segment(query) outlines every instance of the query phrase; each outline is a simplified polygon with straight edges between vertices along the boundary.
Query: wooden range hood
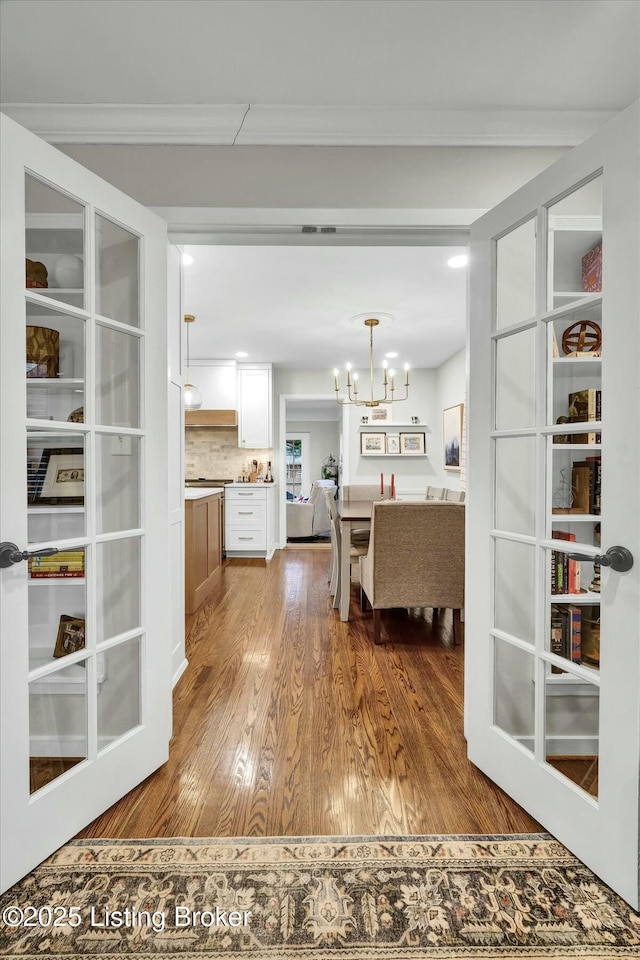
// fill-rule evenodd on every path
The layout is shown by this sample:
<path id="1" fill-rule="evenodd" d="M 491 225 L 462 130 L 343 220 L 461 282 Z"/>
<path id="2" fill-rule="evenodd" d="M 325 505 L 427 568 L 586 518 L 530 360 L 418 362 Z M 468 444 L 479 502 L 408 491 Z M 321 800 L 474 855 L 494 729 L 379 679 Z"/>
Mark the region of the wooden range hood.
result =
<path id="1" fill-rule="evenodd" d="M 185 411 L 185 426 L 237 427 L 237 411 L 234 409 L 215 410 L 211 409 L 202 409 L 198 410 Z"/>

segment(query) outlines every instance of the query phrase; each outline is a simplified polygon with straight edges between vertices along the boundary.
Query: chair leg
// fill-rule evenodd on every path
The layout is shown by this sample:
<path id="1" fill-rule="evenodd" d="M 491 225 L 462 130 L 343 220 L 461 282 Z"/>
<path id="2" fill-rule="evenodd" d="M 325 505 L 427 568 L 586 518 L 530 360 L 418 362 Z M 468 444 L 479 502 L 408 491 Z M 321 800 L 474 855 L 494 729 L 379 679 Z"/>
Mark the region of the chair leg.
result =
<path id="1" fill-rule="evenodd" d="M 366 612 L 371 609 L 371 605 L 361 584 L 360 589 L 360 608 L 362 612 Z"/>
<path id="2" fill-rule="evenodd" d="M 453 636 L 454 644 L 462 643 L 463 635 L 463 631 L 461 619 L 461 609 L 453 609 Z"/>
<path id="3" fill-rule="evenodd" d="M 373 609 L 373 627 L 374 643 L 380 646 L 383 642 L 381 638 L 381 611 L 378 609 Z"/>
<path id="4" fill-rule="evenodd" d="M 334 553 L 332 557 L 330 582 L 329 595 L 335 597 L 339 580 L 339 569 L 337 559 Z"/>

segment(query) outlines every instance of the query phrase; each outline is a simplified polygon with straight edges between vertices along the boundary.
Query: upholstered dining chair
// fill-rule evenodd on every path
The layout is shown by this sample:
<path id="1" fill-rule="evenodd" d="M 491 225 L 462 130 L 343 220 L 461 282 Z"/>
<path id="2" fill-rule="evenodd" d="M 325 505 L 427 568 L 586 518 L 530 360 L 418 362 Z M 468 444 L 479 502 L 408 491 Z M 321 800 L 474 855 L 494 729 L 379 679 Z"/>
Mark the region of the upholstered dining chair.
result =
<path id="1" fill-rule="evenodd" d="M 466 492 L 461 490 L 455 491 L 447 488 L 444 491 L 443 500 L 451 502 L 465 503 Z"/>
<path id="2" fill-rule="evenodd" d="M 374 503 L 368 552 L 360 558 L 360 575 L 361 589 L 373 609 L 373 631 L 375 644 L 381 642 L 380 610 L 390 608 L 415 607 L 452 608 L 454 643 L 459 640 L 461 629 L 461 612 L 464 606 L 465 535 L 465 504 L 444 501 Z"/>
<path id="3" fill-rule="evenodd" d="M 425 493 L 425 500 L 440 500 L 444 498 L 445 492 L 445 488 L 439 487 L 427 486 Z"/>
<path id="4" fill-rule="evenodd" d="M 331 557 L 329 594 L 334 598 L 333 607 L 338 609 L 340 601 L 339 589 L 340 577 L 341 532 L 335 499 L 330 495 L 330 491 L 326 490 L 325 495 L 331 530 Z M 369 531 L 367 529 L 366 534 L 367 540 L 352 541 L 350 548 L 350 560 L 352 565 L 359 560 L 361 556 L 367 552 Z"/>
<path id="5" fill-rule="evenodd" d="M 357 501 L 376 501 L 390 498 L 390 485 L 384 485 L 384 494 L 381 494 L 380 488 L 380 484 L 357 484 L 353 485 L 346 485 L 342 487 L 342 499 L 344 502 Z"/>

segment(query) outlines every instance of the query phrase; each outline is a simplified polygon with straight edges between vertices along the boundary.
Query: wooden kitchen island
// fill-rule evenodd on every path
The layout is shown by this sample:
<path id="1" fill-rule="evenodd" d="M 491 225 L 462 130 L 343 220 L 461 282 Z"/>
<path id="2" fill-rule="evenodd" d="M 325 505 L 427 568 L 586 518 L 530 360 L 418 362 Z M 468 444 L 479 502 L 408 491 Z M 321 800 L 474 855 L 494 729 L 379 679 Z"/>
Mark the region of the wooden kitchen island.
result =
<path id="1" fill-rule="evenodd" d="M 223 511 L 223 499 L 224 491 L 222 487 L 190 488 L 185 491 L 185 612 L 192 615 L 208 598 L 215 587 L 222 561 Z"/>

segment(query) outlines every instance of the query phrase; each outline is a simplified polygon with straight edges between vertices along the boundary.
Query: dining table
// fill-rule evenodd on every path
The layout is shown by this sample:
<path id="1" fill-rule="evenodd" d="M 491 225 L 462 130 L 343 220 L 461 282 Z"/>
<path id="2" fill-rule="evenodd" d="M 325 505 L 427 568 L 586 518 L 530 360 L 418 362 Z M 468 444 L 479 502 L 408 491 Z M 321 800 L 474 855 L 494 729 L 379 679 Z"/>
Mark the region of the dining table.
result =
<path id="1" fill-rule="evenodd" d="M 339 608 L 341 621 L 348 621 L 351 595 L 351 560 L 350 556 L 351 536 L 354 529 L 364 529 L 370 527 L 373 504 L 374 500 L 348 501 L 337 500 L 337 510 L 341 532 L 339 566 Z"/>

